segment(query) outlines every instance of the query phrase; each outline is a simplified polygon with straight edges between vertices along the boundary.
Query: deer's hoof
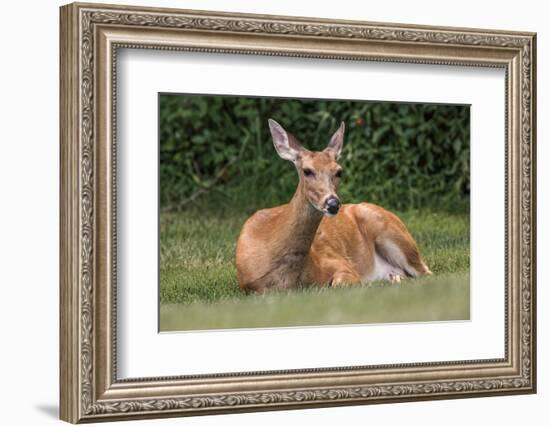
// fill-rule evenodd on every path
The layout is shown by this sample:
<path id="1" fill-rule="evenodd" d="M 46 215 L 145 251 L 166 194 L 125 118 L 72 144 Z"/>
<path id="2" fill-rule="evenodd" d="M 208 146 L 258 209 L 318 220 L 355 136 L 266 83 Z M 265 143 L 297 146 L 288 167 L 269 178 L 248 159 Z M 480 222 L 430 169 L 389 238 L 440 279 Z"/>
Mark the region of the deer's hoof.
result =
<path id="1" fill-rule="evenodd" d="M 394 273 L 390 273 L 389 276 L 389 281 L 392 283 L 400 283 L 402 278 L 401 275 Z"/>
<path id="2" fill-rule="evenodd" d="M 336 273 L 332 278 L 330 282 L 330 287 L 347 287 L 354 286 L 361 283 L 360 279 L 357 275 L 350 273 L 345 272 L 343 273 Z"/>
<path id="3" fill-rule="evenodd" d="M 329 286 L 332 287 L 336 288 L 341 287 L 346 287 L 350 286 L 350 284 L 343 280 L 339 279 L 334 280 L 334 279 L 330 282 Z"/>

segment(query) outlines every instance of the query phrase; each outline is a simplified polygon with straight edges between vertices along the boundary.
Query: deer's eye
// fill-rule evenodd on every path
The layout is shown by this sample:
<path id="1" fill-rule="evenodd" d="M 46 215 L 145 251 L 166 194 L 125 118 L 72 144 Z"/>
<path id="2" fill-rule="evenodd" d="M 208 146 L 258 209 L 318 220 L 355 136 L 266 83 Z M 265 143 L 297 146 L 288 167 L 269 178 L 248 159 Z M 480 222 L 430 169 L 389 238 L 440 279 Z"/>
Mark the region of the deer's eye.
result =
<path id="1" fill-rule="evenodd" d="M 313 177 L 315 174 L 313 170 L 308 168 L 304 168 L 303 170 L 304 176 L 309 177 Z"/>
<path id="2" fill-rule="evenodd" d="M 342 171 L 343 173 L 342 169 L 340 169 L 336 171 L 335 175 L 338 179 L 339 178 L 342 176 Z"/>

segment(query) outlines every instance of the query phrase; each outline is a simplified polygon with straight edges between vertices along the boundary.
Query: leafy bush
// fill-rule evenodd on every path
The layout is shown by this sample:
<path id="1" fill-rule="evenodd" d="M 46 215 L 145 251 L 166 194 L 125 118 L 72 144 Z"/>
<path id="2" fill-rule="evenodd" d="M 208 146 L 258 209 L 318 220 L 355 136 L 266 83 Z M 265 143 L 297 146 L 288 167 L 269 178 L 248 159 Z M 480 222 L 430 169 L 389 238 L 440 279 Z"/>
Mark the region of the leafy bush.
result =
<path id="1" fill-rule="evenodd" d="M 221 96 L 175 95 L 162 94 L 160 98 L 160 197 L 162 210 L 181 210 L 193 207 L 221 210 L 238 208 L 250 211 L 287 202 L 295 191 L 297 176 L 293 165 L 278 158 L 272 145 L 266 119 L 273 118 L 301 141 L 307 149 L 322 150 L 341 121 L 346 122 L 346 136 L 341 162 L 344 172 L 340 194 L 344 202 L 370 201 L 392 209 L 433 208 L 451 210 L 465 210 L 469 202 L 469 133 L 469 106 L 353 101 L 314 100 Z"/>

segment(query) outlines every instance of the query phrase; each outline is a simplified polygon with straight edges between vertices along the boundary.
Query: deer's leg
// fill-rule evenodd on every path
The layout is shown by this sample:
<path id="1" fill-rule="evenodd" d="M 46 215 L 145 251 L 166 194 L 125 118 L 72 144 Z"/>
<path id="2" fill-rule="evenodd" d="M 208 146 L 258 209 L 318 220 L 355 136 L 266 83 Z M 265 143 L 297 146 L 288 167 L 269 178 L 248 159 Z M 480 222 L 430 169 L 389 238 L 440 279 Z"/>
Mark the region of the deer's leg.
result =
<path id="1" fill-rule="evenodd" d="M 353 286 L 357 285 L 361 283 L 361 279 L 358 274 L 352 271 L 348 270 L 341 270 L 334 273 L 330 282 L 330 286 L 335 287 L 340 287 Z"/>
<path id="2" fill-rule="evenodd" d="M 395 267 L 397 271 L 390 271 L 390 273 L 404 274 L 413 277 L 432 273 L 421 257 L 419 250 L 415 241 L 401 220 L 394 214 L 376 205 L 364 203 L 359 205 L 357 211 L 357 218 L 366 239 L 374 239 L 374 248 L 376 255 L 389 264 L 390 267 Z M 392 277 L 387 278 L 391 281 L 397 281 Z"/>
<path id="3" fill-rule="evenodd" d="M 406 275 L 414 277 L 416 276 L 432 274 L 428 267 L 423 261 L 417 246 L 411 235 L 407 232 L 398 231 L 384 233 L 378 237 L 375 243 L 375 251 L 390 264 L 395 266 L 404 271 Z M 395 279 L 390 276 L 390 281 L 401 281 Z"/>

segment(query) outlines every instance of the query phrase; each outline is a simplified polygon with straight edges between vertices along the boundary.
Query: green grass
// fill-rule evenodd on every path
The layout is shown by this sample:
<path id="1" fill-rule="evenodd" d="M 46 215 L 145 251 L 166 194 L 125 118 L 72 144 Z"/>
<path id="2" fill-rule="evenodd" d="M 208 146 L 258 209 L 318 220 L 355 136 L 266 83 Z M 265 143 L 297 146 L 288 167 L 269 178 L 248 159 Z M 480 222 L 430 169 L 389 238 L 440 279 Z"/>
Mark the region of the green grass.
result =
<path id="1" fill-rule="evenodd" d="M 405 280 L 401 285 L 383 283 L 367 284 L 351 289 L 314 288 L 305 290 L 276 293 L 264 296 L 246 295 L 237 287 L 234 260 L 235 244 L 242 225 L 249 214 L 225 212 L 221 215 L 214 212 L 199 213 L 190 211 L 181 213 L 161 213 L 160 236 L 160 301 L 161 305 L 160 326 L 161 331 L 178 330 L 265 327 L 334 324 L 392 322 L 469 319 L 469 215 L 422 211 L 411 211 L 398 213 L 415 238 L 427 263 L 434 273 L 432 277 Z"/>
<path id="2" fill-rule="evenodd" d="M 163 331 L 174 331 L 204 329 L 221 329 L 233 327 L 274 327 L 327 325 L 369 323 L 391 323 L 421 321 L 463 320 L 469 318 L 469 274 L 463 273 L 445 274 L 439 277 L 427 277 L 391 285 L 377 283 L 351 288 L 319 288 L 263 295 L 252 295 L 244 299 L 233 299 L 217 303 L 169 304 L 162 307 L 160 320 Z"/>

